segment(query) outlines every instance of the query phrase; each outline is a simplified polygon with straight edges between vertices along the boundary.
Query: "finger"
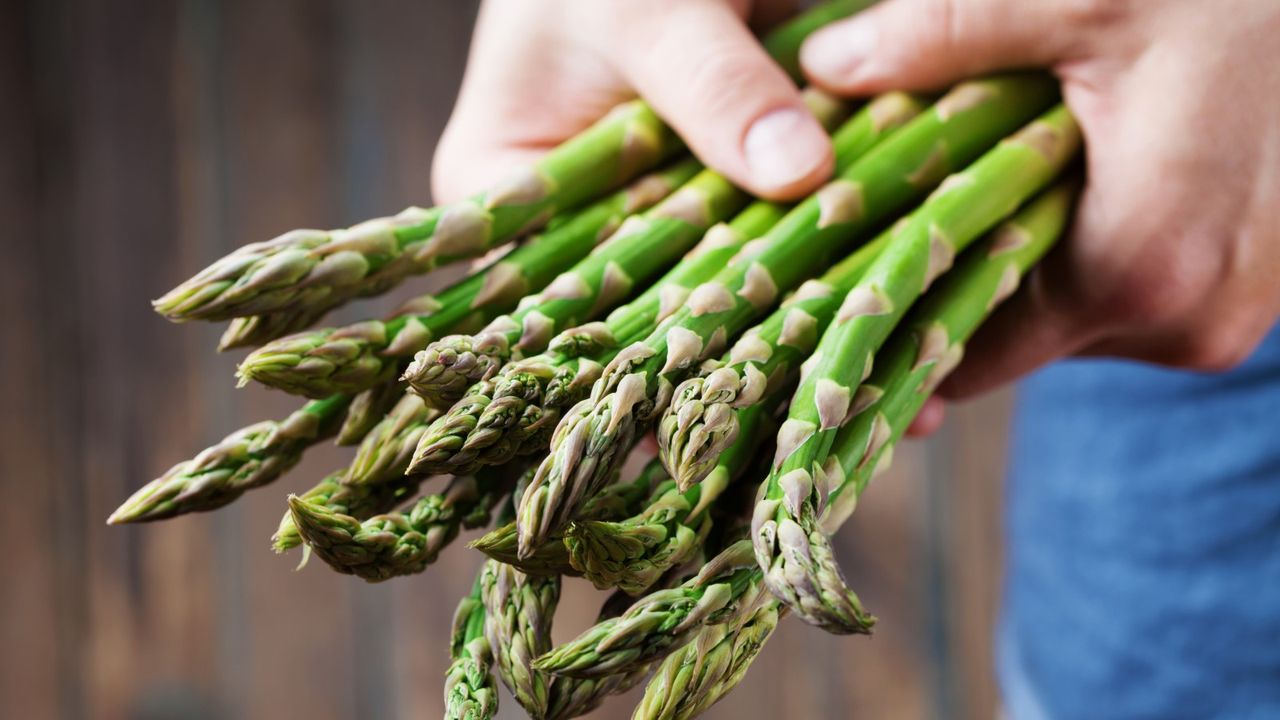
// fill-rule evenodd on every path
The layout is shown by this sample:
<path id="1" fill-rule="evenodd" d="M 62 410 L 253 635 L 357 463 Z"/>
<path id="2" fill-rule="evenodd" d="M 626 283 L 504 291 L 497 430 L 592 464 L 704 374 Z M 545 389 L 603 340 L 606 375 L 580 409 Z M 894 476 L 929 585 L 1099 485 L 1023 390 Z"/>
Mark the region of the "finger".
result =
<path id="1" fill-rule="evenodd" d="M 938 397 L 930 397 L 907 428 L 906 435 L 913 437 L 926 437 L 937 431 L 944 422 L 946 412 L 945 401 Z"/>
<path id="2" fill-rule="evenodd" d="M 635 95 L 626 82 L 598 52 L 579 41 L 579 33 L 569 31 L 560 16 L 570 11 L 565 2 L 530 3 L 523 0 L 486 0 L 481 7 L 460 92 L 436 151 L 432 167 L 433 200 L 440 203 L 451 202 L 475 194 L 503 179 L 512 168 L 527 164 L 606 114 L 612 106 Z"/>
<path id="3" fill-rule="evenodd" d="M 1102 22 L 1101 14 L 1064 10 L 1070 3 L 1017 0 L 890 0 L 862 13 L 832 24 L 814 33 L 802 47 L 801 62 L 813 83 L 841 93 L 863 94 L 892 89 L 924 89 L 941 87 L 965 77 L 997 69 L 1047 66 L 1075 55 L 1081 42 Z"/>
<path id="4" fill-rule="evenodd" d="M 830 175 L 834 164 L 830 139 L 802 102 L 798 89 L 765 52 L 729 4 L 702 0 L 684 0 L 662 5 L 662 12 L 648 12 L 634 19 L 642 25 L 618 36 L 628 38 L 618 53 L 621 71 L 641 95 L 677 130 L 700 159 L 752 193 L 774 199 L 796 198 L 817 186 Z"/>

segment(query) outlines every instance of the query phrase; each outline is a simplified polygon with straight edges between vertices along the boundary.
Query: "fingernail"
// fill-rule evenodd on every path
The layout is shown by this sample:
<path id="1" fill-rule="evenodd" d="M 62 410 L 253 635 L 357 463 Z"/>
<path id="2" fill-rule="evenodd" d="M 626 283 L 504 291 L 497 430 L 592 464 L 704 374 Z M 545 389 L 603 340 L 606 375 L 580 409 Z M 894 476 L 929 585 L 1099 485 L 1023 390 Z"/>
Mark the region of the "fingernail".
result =
<path id="1" fill-rule="evenodd" d="M 876 37 L 872 23 L 862 18 L 856 18 L 819 31 L 809 38 L 802 47 L 801 54 L 802 65 L 815 78 L 831 84 L 844 84 L 851 80 L 858 69 L 873 53 Z"/>
<path id="2" fill-rule="evenodd" d="M 806 112 L 791 107 L 773 111 L 756 120 L 745 136 L 744 149 L 749 171 L 756 182 L 764 186 L 779 187 L 801 180 L 813 173 L 824 163 L 830 147 L 830 140 L 815 119 Z"/>

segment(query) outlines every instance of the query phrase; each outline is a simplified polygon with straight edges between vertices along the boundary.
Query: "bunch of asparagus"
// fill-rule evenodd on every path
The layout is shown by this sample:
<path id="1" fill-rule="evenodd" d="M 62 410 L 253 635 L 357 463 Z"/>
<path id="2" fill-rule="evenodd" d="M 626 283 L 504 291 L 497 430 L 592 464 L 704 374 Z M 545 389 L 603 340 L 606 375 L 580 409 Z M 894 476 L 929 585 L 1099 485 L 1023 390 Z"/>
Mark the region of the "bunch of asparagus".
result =
<path id="1" fill-rule="evenodd" d="M 239 378 L 308 398 L 291 416 L 242 428 L 138 490 L 108 522 L 143 522 L 214 509 L 281 477 L 309 448 L 328 438 L 357 448 L 351 464 L 293 495 L 271 543 L 278 553 L 301 546 L 335 570 L 374 582 L 422 572 L 467 529 L 490 527 L 469 545 L 486 556 L 472 591 L 457 609 L 445 698 L 449 718 L 490 718 L 497 710 L 496 676 L 532 718 L 575 718 L 614 694 L 649 679 L 635 718 L 688 718 L 702 713 L 736 685 L 786 613 L 838 633 L 868 633 L 874 622 L 842 576 L 829 542 L 933 389 L 959 363 L 966 340 L 1063 233 L 1074 201 L 1079 133 L 1048 76 L 1017 73 L 968 81 L 935 98 L 892 92 L 855 105 L 807 90 L 811 110 L 831 130 L 838 176 L 794 206 L 757 200 L 689 157 L 674 134 L 640 100 L 628 103 L 498 186 L 472 199 L 331 231 L 300 230 L 232 252 L 154 303 L 171 320 L 231 320 L 221 347 L 258 346 L 240 363 Z M 509 251 L 440 293 L 415 297 L 386 319 L 307 330 L 330 309 L 357 298 L 382 293 L 417 274 L 510 245 Z M 562 575 L 583 576 L 608 595 L 596 626 L 556 648 L 549 635 Z M 835 0 L 811 10 L 766 38 L 766 46 L 793 75 L 802 38 L 822 24 L 861 9 L 860 0 Z M 660 450 L 637 474 L 624 469 L 649 432 Z"/>

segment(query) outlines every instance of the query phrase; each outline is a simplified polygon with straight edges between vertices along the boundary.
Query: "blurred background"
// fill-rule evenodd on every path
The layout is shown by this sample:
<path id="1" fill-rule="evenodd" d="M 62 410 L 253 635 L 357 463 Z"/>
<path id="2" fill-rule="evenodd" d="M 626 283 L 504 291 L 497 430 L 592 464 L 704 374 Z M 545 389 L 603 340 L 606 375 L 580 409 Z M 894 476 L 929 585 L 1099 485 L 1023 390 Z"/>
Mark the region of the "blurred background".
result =
<path id="1" fill-rule="evenodd" d="M 0 284 L 4 337 L 0 353 L 0 538 L 7 578 L 0 599 L 0 718 L 440 718 L 450 616 L 481 560 L 460 542 L 424 575 L 371 586 L 315 563 L 296 573 L 297 556 L 277 557 L 267 547 L 289 492 L 304 489 L 347 459 L 336 447 L 319 447 L 281 483 L 252 492 L 222 511 L 141 527 L 107 528 L 105 517 L 137 487 L 241 425 L 286 415 L 298 402 L 257 387 L 236 392 L 232 375 L 238 356 L 213 353 L 220 327 L 170 324 L 150 311 L 148 301 L 235 246 L 297 227 L 336 227 L 429 201 L 429 163 L 461 78 L 476 3 L 421 0 L 18 0 L 0 4 L 0 201 L 4 229 Z M 784 622 L 740 687 L 708 717 L 991 718 L 996 706 L 988 642 L 998 602 L 1001 480 L 1008 397 L 997 396 L 956 409 L 939 436 L 903 448 L 892 471 L 871 488 L 836 543 L 847 575 L 880 622 L 873 638 L 828 636 L 793 619 Z M 567 640 L 594 616 L 601 596 L 575 581 L 567 587 L 556 635 Z M 450 272 L 409 283 L 402 294 L 345 308 L 330 319 L 345 322 L 388 311 L 399 299 L 447 282 Z M 628 718 L 636 693 L 607 703 L 593 718 Z M 517 705 L 505 699 L 500 717 L 521 717 Z"/>

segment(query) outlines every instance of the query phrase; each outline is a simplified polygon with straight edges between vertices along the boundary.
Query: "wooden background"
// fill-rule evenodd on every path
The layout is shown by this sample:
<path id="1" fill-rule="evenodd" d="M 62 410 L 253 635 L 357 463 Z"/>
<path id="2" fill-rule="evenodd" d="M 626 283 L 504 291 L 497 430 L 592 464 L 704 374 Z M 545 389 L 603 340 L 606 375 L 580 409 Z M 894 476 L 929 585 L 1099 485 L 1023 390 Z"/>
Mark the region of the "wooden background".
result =
<path id="1" fill-rule="evenodd" d="M 296 402 L 265 390 L 232 390 L 233 356 L 216 356 L 216 327 L 170 325 L 149 311 L 148 300 L 234 246 L 297 226 L 331 227 L 427 202 L 429 161 L 461 76 L 474 5 L 465 2 L 279 0 L 32 0 L 0 4 L 0 218 L 4 219 L 0 290 L 4 337 L 0 357 L 0 542 L 6 583 L 0 598 L 0 718 L 438 718 L 450 614 L 479 560 L 459 548 L 422 576 L 374 586 L 331 573 L 321 562 L 294 573 L 295 557 L 274 557 L 267 546 L 288 490 L 304 489 L 345 457 L 332 447 L 313 452 L 289 478 L 216 513 L 143 527 L 107 528 L 104 518 L 131 490 L 239 425 L 286 414 Z M 881 622 L 874 638 L 833 638 L 793 620 L 784 623 L 741 688 L 710 717 L 990 718 L 995 706 L 988 640 L 997 599 L 999 556 L 999 481 L 1007 398 L 1000 397 L 956 411 L 942 435 L 901 452 L 895 470 L 871 490 L 838 544 L 845 569 Z M 597 597 L 576 583 L 563 604 L 561 636 L 582 628 L 574 619 L 593 615 Z M 345 309 L 336 319 L 348 321 L 389 306 L 387 301 Z M 595 717 L 628 718 L 631 703 L 617 699 Z M 505 702 L 501 717 L 519 717 L 515 703 Z"/>

